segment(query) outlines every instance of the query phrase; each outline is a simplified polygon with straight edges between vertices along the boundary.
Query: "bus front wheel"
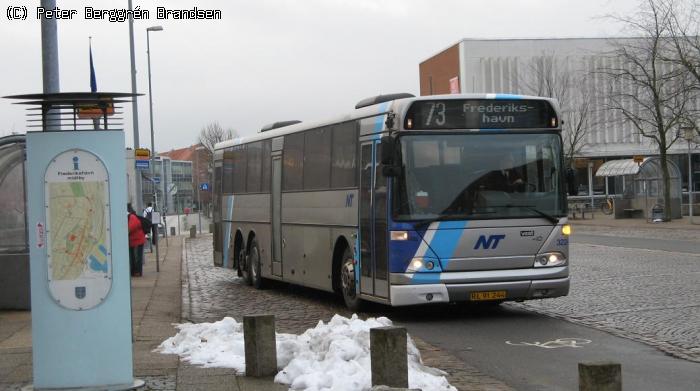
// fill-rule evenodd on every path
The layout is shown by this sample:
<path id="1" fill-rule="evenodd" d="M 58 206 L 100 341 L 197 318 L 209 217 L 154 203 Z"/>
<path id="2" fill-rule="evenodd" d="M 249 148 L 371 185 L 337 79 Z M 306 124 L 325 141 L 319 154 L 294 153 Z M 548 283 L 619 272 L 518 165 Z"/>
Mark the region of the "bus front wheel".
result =
<path id="1" fill-rule="evenodd" d="M 359 292 L 357 292 L 355 280 L 355 262 L 351 251 L 348 247 L 343 254 L 343 260 L 341 264 L 340 276 L 341 278 L 341 290 L 346 307 L 353 311 L 361 311 L 363 301 L 359 297 Z"/>

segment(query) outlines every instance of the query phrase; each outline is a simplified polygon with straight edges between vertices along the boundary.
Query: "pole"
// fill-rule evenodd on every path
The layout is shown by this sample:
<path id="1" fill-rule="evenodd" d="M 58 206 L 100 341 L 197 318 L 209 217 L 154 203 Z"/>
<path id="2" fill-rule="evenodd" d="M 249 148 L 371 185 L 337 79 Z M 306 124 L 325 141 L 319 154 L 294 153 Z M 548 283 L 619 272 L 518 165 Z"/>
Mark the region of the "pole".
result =
<path id="1" fill-rule="evenodd" d="M 200 236 L 202 234 L 201 211 L 201 204 L 200 193 L 201 191 L 200 186 L 199 169 L 200 171 L 199 153 L 198 149 L 195 149 L 197 166 L 196 175 L 196 179 L 197 185 L 196 189 L 197 193 L 197 202 L 198 208 L 197 207 L 198 214 L 198 218 L 199 232 Z"/>
<path id="2" fill-rule="evenodd" d="M 157 221 L 154 226 L 155 233 L 152 232 L 153 238 L 155 238 L 156 258 L 156 271 L 159 272 L 159 244 L 160 240 L 159 235 L 159 225 L 160 221 Z M 154 205 L 154 211 L 157 211 L 158 204 L 157 201 L 157 191 L 155 182 L 153 182 Z M 151 170 L 153 170 L 153 166 L 151 166 Z M 154 161 L 151 159 L 151 164 Z"/>
<path id="3" fill-rule="evenodd" d="M 43 93 L 56 93 L 60 92 L 58 55 L 57 32 L 57 23 L 56 19 L 42 18 L 41 23 L 42 59 Z M 60 125 L 59 110 L 50 110 L 43 115 L 45 115 L 44 130 L 60 130 Z M 54 9 L 56 6 L 56 0 L 41 0 L 41 6 L 45 9 Z"/>
<path id="4" fill-rule="evenodd" d="M 149 37 L 151 32 L 147 28 L 147 52 L 148 74 L 148 83 L 149 101 L 150 123 L 150 133 L 151 145 L 150 162 L 151 170 L 153 173 L 154 157 L 155 153 L 154 138 L 153 115 L 152 94 L 151 73 L 150 52 L 150 42 Z M 158 241 L 156 241 L 156 271 L 159 272 L 159 252 Z M 155 193 L 155 183 L 154 185 L 154 195 Z"/>
<path id="5" fill-rule="evenodd" d="M 131 72 L 131 85 L 132 95 L 137 93 L 136 80 L 135 52 L 134 45 L 134 35 L 132 7 L 132 0 L 128 0 L 129 15 L 129 29 Z M 132 99 L 133 143 L 134 149 L 140 148 L 139 137 L 137 96 L 134 95 Z M 142 180 L 138 175 L 135 182 L 135 189 L 136 197 L 134 201 L 137 210 L 142 210 Z"/>
<path id="6" fill-rule="evenodd" d="M 164 236 L 166 240 L 166 248 L 168 245 L 168 227 L 167 223 L 168 193 L 169 193 L 166 173 L 165 166 L 165 159 L 161 158 L 160 160 L 161 164 L 161 180 L 163 184 L 163 217 L 165 229 Z"/>
<path id="7" fill-rule="evenodd" d="M 689 216 L 689 223 L 693 225 L 693 192 L 692 169 L 692 165 L 691 142 L 691 138 L 689 137 L 687 141 L 688 143 L 688 182 Z"/>

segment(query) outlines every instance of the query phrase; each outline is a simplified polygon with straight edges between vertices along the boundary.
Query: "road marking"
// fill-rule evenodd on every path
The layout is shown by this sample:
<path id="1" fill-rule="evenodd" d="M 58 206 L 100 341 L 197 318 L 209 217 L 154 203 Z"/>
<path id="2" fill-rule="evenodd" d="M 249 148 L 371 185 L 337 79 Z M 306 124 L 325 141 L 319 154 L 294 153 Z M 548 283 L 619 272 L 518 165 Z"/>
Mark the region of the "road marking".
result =
<path id="1" fill-rule="evenodd" d="M 581 345 L 585 345 L 591 343 L 592 341 L 587 339 L 569 338 L 560 338 L 552 341 L 548 341 L 543 343 L 538 341 L 530 343 L 531 342 L 522 342 L 516 343 L 509 341 L 505 341 L 506 344 L 514 346 L 532 346 L 547 349 L 563 348 L 564 347 L 579 348 L 584 346 Z"/>

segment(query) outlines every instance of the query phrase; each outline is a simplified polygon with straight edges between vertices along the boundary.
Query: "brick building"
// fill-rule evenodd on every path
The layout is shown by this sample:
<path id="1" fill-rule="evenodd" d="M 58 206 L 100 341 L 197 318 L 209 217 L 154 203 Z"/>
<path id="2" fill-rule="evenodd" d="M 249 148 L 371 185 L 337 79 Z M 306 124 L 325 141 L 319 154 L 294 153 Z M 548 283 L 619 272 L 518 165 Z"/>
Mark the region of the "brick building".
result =
<path id="1" fill-rule="evenodd" d="M 210 156 L 207 149 L 200 144 L 188 146 L 190 147 L 173 150 L 158 155 L 170 158 L 174 162 L 191 162 L 191 170 L 189 173 L 172 171 L 173 181 L 178 181 L 180 175 L 189 176 L 191 181 L 191 186 L 192 206 L 196 205 L 198 201 L 197 195 L 201 204 L 201 209 L 207 212 L 212 201 L 211 180 Z"/>

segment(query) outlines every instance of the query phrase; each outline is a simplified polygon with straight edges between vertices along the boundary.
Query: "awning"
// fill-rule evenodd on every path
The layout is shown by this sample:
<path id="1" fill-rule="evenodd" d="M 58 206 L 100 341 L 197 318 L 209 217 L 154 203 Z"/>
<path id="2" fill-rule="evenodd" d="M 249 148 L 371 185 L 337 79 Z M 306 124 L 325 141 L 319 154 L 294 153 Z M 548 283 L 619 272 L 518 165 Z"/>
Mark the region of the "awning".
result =
<path id="1" fill-rule="evenodd" d="M 639 173 L 641 165 L 642 165 L 650 158 L 646 157 L 642 163 L 638 163 L 631 159 L 626 159 L 612 160 L 604 163 L 596 172 L 595 176 L 600 177 L 604 177 L 628 175 L 635 175 Z"/>

